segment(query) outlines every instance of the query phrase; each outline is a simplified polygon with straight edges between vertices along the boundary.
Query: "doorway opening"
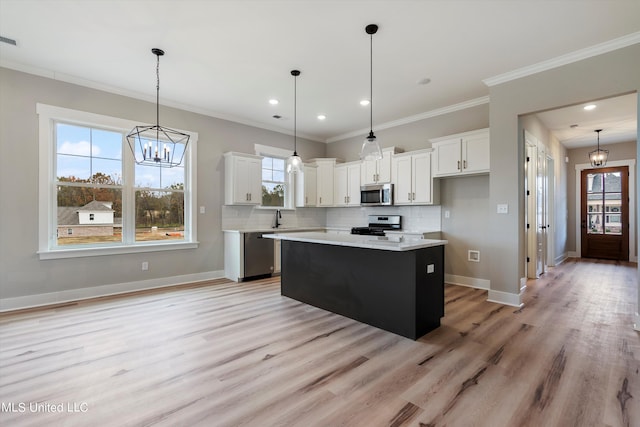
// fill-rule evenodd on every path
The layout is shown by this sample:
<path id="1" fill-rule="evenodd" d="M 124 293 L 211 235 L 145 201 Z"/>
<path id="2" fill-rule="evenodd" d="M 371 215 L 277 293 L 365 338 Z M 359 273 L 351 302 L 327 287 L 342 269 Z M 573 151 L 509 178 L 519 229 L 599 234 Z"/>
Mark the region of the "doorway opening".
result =
<path id="1" fill-rule="evenodd" d="M 625 261 L 629 261 L 629 197 L 628 190 L 629 170 L 627 166 L 601 168 L 581 170 L 581 256 L 587 258 L 598 258 Z"/>

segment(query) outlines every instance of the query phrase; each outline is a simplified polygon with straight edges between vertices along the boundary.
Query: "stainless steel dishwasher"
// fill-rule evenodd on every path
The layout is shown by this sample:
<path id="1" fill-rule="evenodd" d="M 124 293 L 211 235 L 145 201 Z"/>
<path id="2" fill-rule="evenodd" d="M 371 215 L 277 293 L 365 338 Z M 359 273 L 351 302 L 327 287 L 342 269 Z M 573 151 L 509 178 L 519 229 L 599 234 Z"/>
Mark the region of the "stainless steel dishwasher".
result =
<path id="1" fill-rule="evenodd" d="M 248 280 L 260 276 L 272 275 L 274 268 L 274 241 L 271 239 L 263 238 L 263 234 L 274 234 L 265 232 L 246 232 L 244 235 L 244 276 L 243 280 Z"/>

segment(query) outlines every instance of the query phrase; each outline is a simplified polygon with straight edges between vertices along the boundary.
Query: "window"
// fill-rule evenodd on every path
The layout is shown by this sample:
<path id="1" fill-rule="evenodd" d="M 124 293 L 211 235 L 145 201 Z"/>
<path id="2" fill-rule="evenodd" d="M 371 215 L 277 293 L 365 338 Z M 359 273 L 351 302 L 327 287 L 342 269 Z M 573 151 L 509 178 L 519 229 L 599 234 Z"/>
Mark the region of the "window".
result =
<path id="1" fill-rule="evenodd" d="M 287 187 L 285 168 L 285 159 L 273 157 L 264 157 L 262 161 L 262 206 L 285 207 L 285 191 Z"/>
<path id="2" fill-rule="evenodd" d="M 292 176 L 286 173 L 286 160 L 292 153 L 291 151 L 275 147 L 255 144 L 255 150 L 256 154 L 263 157 L 262 166 L 262 201 L 261 206 L 267 208 L 272 207 L 290 209 L 294 208 L 294 185 Z"/>
<path id="3" fill-rule="evenodd" d="M 190 162 L 195 149 L 196 134 L 191 134 L 191 139 L 183 165 L 171 169 L 136 165 L 125 137 L 135 124 L 125 120 L 38 104 L 40 123 L 40 258 L 53 258 L 174 249 L 185 247 L 195 247 L 195 227 L 192 191 L 195 169 Z"/>

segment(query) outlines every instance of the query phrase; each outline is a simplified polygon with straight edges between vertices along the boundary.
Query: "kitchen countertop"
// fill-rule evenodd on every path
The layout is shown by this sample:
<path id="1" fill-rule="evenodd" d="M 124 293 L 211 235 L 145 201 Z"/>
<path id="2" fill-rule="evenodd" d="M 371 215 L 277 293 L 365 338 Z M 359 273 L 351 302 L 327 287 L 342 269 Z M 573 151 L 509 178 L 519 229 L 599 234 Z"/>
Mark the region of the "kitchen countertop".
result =
<path id="1" fill-rule="evenodd" d="M 237 233 L 249 233 L 254 232 L 275 233 L 298 232 L 319 231 L 323 231 L 326 229 L 322 227 L 291 227 L 283 226 L 276 229 L 271 227 L 267 228 L 264 227 L 260 228 L 254 228 L 232 229 L 226 229 L 222 232 Z"/>
<path id="2" fill-rule="evenodd" d="M 446 240 L 424 239 L 403 239 L 399 241 L 394 239 L 391 240 L 374 236 L 369 236 L 345 234 L 332 234 L 321 232 L 295 232 L 297 233 L 285 234 L 281 233 L 265 235 L 264 237 L 279 240 L 284 240 L 313 243 L 332 245 L 384 250 L 393 251 L 407 251 L 436 246 L 444 245 L 448 243 Z"/>

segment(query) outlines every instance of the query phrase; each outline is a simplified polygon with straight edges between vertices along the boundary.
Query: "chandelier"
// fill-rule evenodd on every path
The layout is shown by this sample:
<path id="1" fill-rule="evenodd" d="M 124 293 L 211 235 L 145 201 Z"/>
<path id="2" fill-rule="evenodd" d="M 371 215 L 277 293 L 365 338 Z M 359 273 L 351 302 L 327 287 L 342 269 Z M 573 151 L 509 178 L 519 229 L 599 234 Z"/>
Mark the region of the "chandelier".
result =
<path id="1" fill-rule="evenodd" d="M 164 51 L 157 48 L 153 48 L 152 53 L 157 56 L 156 73 L 157 82 L 156 89 L 156 124 L 152 125 L 136 126 L 126 137 L 137 164 L 150 166 L 170 168 L 181 165 L 190 137 L 189 135 L 169 128 L 160 126 L 159 121 L 159 64 L 160 56 L 164 56 Z"/>

